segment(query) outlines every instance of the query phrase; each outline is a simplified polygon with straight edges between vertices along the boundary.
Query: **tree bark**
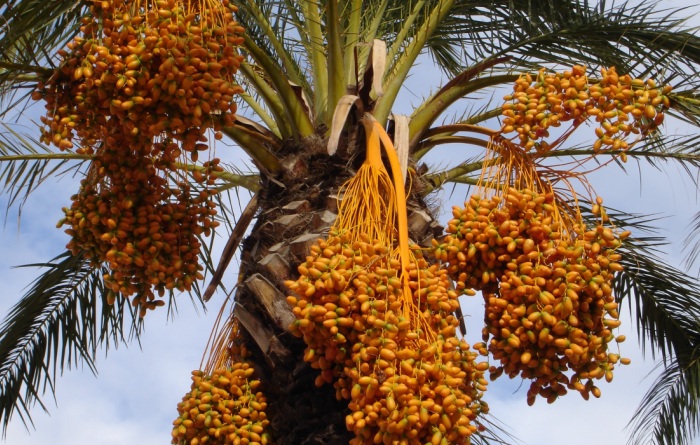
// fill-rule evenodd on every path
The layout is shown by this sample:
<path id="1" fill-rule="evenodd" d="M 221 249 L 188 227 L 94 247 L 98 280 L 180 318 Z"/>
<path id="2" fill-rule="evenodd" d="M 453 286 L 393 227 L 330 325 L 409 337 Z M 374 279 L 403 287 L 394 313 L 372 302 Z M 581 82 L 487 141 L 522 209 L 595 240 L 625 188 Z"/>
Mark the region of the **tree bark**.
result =
<path id="1" fill-rule="evenodd" d="M 298 276 L 297 265 L 304 262 L 311 246 L 320 238 L 326 238 L 336 216 L 338 194 L 344 182 L 351 177 L 362 160 L 347 152 L 330 157 L 311 146 L 304 150 L 289 150 L 294 154 L 283 160 L 286 170 L 281 176 L 267 180 L 260 192 L 260 207 L 256 222 L 250 234 L 243 243 L 241 269 L 242 279 L 235 296 L 234 314 L 240 321 L 248 349 L 253 352 L 250 358 L 262 383 L 261 389 L 269 400 L 267 410 L 273 443 L 280 445 L 310 445 L 315 444 L 346 445 L 353 436 L 345 427 L 345 417 L 349 412 L 346 400 L 336 400 L 336 390 L 329 384 L 319 388 L 313 384 L 318 372 L 302 359 L 305 346 L 304 342 L 290 333 L 289 327 L 295 318 L 286 300 L 290 292 L 284 284 L 285 280 L 294 279 Z M 414 182 L 409 203 L 409 223 L 412 239 L 419 244 L 425 245 L 442 231 L 419 196 L 420 187 Z"/>

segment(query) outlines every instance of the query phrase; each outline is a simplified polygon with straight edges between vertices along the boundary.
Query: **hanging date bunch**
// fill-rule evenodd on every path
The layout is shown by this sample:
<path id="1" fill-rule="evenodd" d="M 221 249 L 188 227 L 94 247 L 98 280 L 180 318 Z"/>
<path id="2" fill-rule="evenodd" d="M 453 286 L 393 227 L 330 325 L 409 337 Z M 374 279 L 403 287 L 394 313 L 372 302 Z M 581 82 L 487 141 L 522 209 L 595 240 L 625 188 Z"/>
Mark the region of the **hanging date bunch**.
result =
<path id="1" fill-rule="evenodd" d="M 558 170 L 537 164 L 539 158 L 562 143 L 582 123 L 592 118 L 600 125 L 595 131 L 598 138 L 593 145 L 593 156 L 605 150 L 613 151 L 625 161 L 625 150 L 654 132 L 663 121 L 671 88 L 617 73 L 614 68 L 602 69 L 600 79 L 590 80 L 583 66 L 576 66 L 562 74 L 540 71 L 536 76 L 522 75 L 503 106 L 504 124 L 500 133 L 490 139 L 476 193 L 461 207 L 455 207 L 444 238 L 433 241 L 433 255 L 444 263 L 458 291 L 471 295 L 481 290 L 485 304 L 484 342 L 473 346 L 483 353 L 489 353 L 498 363 L 489 368 L 492 380 L 503 374 L 531 380 L 526 400 L 531 404 L 541 395 L 550 403 L 571 390 L 577 391 L 586 399 L 600 396 L 598 380 L 612 381 L 614 366 L 630 362 L 620 356 L 615 344 L 624 341 L 624 336 L 617 336 L 612 332 L 620 325 L 617 301 L 612 293 L 614 275 L 622 270 L 618 249 L 629 233 L 616 230 L 609 222 L 599 196 L 590 210 L 595 222 L 584 222 L 570 178 L 575 178 L 592 192 L 584 177 L 571 170 Z M 551 142 L 549 130 L 569 121 L 572 126 Z M 565 185 L 555 190 L 556 183 Z"/>
<path id="2" fill-rule="evenodd" d="M 468 443 L 470 436 L 479 428 L 478 416 L 487 412 L 489 407 L 480 399 L 487 383 L 483 376 L 488 367 L 486 363 L 475 363 L 478 356 L 463 339 L 457 338 L 456 331 L 459 321 L 456 315 L 458 293 L 451 290 L 447 271 L 427 262 L 419 250 L 409 245 L 404 184 L 393 145 L 381 125 L 366 118 L 367 158 L 355 176 L 344 187 L 337 220 L 328 239 L 319 241 L 311 250 L 306 262 L 298 266 L 299 278 L 286 284 L 296 294 L 288 298 L 297 319 L 292 330 L 308 344 L 303 358 L 320 371 L 316 384 L 334 383 L 338 399 L 346 399 L 351 412 L 346 419 L 346 427 L 356 435 L 350 444 L 403 443 L 413 444 L 436 443 Z M 382 144 L 392 167 L 393 176 L 387 172 L 381 157 Z"/>
<path id="3" fill-rule="evenodd" d="M 483 353 L 487 352 L 500 363 L 491 367 L 492 380 L 505 373 L 511 378 L 520 377 L 532 380 L 527 399 L 531 405 L 539 394 L 551 403 L 572 388 L 587 399 L 591 393 L 598 398 L 600 390 L 594 383 L 602 377 L 611 382 L 614 365 L 629 363 L 610 347 L 624 340 L 624 336 L 615 336 L 612 331 L 619 326 L 617 303 L 612 293 L 614 274 L 622 270 L 616 250 L 629 232 L 618 233 L 606 225 L 607 221 L 600 197 L 591 211 L 599 218 L 593 227 L 586 226 L 578 214 L 578 209 L 561 205 L 553 190 L 531 180 L 530 187 L 507 187 L 489 197 L 482 193 L 472 196 L 463 208 L 453 207 L 453 218 L 448 224 L 446 238 L 434 242 L 435 255 L 444 261 L 458 288 L 472 294 L 476 290 L 481 290 L 485 304 L 484 343 L 474 345 Z"/>
<path id="4" fill-rule="evenodd" d="M 503 198 L 495 196 L 489 199 L 473 196 L 464 208 L 455 208 L 443 246 L 451 274 L 461 288 L 481 290 L 485 301 L 485 317 L 484 340 L 489 343 L 474 346 L 488 350 L 500 364 L 490 370 L 493 379 L 505 372 L 510 378 L 519 377 L 533 380 L 527 398 L 531 404 L 539 394 L 551 402 L 571 389 L 578 390 L 585 399 L 591 394 L 601 395 L 594 382 L 604 377 L 610 382 L 613 369 L 618 362 L 628 363 L 609 347 L 625 339 L 612 333 L 619 324 L 617 304 L 612 293 L 612 282 L 615 272 L 622 270 L 616 250 L 627 233 L 617 234 L 600 220 L 595 227 L 587 228 L 580 222 L 572 225 L 562 224 L 554 212 L 554 195 L 528 190 L 509 189 Z M 600 205 L 596 204 L 596 211 L 600 213 Z"/>
<path id="5" fill-rule="evenodd" d="M 208 148 L 207 132 L 218 132 L 222 125 L 230 124 L 236 107 L 232 97 L 241 90 L 232 80 L 242 59 L 236 50 L 242 30 L 232 17 L 236 8 L 227 1 L 202 0 L 198 2 L 160 0 L 156 1 L 94 1 L 91 5 L 91 14 L 83 19 L 80 34 L 59 53 L 61 60 L 55 73 L 34 92 L 34 98 L 47 102 L 42 140 L 65 150 L 92 156 L 93 163 L 59 226 L 66 224 L 72 239 L 68 246 L 74 252 L 84 252 L 93 262 L 108 264 L 111 272 L 104 277 L 110 303 L 119 295 L 130 297 L 142 314 L 164 303 L 156 298 L 174 289 L 189 291 L 194 281 L 202 278 L 199 256 L 200 248 L 199 236 L 208 235 L 216 224 L 216 190 L 210 188 L 221 169 L 216 158 L 194 167 L 197 190 L 191 186 L 185 174 L 178 171 L 177 163 L 197 162 L 200 153 Z"/>
<path id="6" fill-rule="evenodd" d="M 199 262 L 200 242 L 199 237 L 209 235 L 212 228 L 218 224 L 215 220 L 216 210 L 212 200 L 215 190 L 196 190 L 185 180 L 170 183 L 163 173 L 173 168 L 165 161 L 175 155 L 177 144 L 160 142 L 153 146 L 133 136 L 128 146 L 130 151 L 112 149 L 107 144 L 94 159 L 73 200 L 71 207 L 63 209 L 65 215 L 60 224 L 68 227 L 65 231 L 72 237 L 67 247 L 75 254 L 81 253 L 95 263 L 106 263 L 111 271 L 103 277 L 108 291 L 107 302 L 112 303 L 118 294 L 132 297 L 132 304 L 139 307 L 141 317 L 149 310 L 164 305 L 164 301 L 156 298 L 171 290 L 189 291 L 196 280 L 203 278 Z M 202 174 L 212 181 L 221 169 L 217 159 L 203 163 Z M 155 149 L 163 155 L 159 158 L 148 156 Z"/>
<path id="7" fill-rule="evenodd" d="M 629 74 L 619 75 L 614 67 L 602 69 L 600 79 L 592 79 L 587 76 L 585 66 L 574 66 L 571 70 L 560 73 L 553 73 L 542 70 L 536 75 L 524 74 L 515 83 L 513 93 L 504 97 L 502 134 L 507 137 L 512 133 L 517 133 L 511 138 L 527 151 L 534 149 L 538 152 L 545 152 L 560 144 L 571 132 L 566 132 L 555 141 L 549 140 L 551 127 L 559 127 L 562 123 L 572 122 L 572 130 L 585 121 L 592 119 L 600 126 L 595 131 L 597 138 L 593 145 L 594 151 L 607 150 L 622 150 L 621 158 L 626 150 L 662 124 L 665 110 L 670 106 L 668 95 L 671 90 L 670 86 L 659 86 L 652 80 L 633 79 Z"/>
<path id="8" fill-rule="evenodd" d="M 242 42 L 242 29 L 232 17 L 236 7 L 227 1 L 202 0 L 198 2 L 167 0 L 145 1 L 94 1 L 90 16 L 83 19 L 81 33 L 60 54 L 59 68 L 51 78 L 37 87 L 34 97 L 45 100 L 48 113 L 42 120 L 44 124 L 43 140 L 65 150 L 75 148 L 78 153 L 93 154 L 108 127 L 120 126 L 124 135 L 139 135 L 144 138 L 166 137 L 176 141 L 196 161 L 198 151 L 206 148 L 206 131 L 231 122 L 231 114 L 237 109 L 232 97 L 242 90 L 232 80 L 242 60 L 235 47 Z"/>
<path id="9" fill-rule="evenodd" d="M 269 443 L 269 437 L 266 431 L 269 421 L 266 414 L 267 400 L 260 387 L 262 382 L 256 378 L 255 370 L 248 360 L 250 353 L 242 342 L 237 319 L 231 317 L 225 325 L 230 331 L 219 337 L 222 341 L 215 345 L 213 353 L 203 370 L 193 370 L 191 389 L 177 406 L 178 416 L 173 423 L 172 444 L 179 445 L 222 445 L 235 444 L 264 445 Z"/>

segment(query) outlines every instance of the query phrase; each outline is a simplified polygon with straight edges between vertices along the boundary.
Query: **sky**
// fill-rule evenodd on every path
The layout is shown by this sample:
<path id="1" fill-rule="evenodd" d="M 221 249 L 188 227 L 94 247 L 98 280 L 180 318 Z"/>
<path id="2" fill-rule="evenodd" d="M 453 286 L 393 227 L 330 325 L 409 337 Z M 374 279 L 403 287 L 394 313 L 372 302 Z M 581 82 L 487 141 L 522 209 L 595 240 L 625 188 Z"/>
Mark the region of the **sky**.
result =
<path id="1" fill-rule="evenodd" d="M 98 376 L 80 367 L 65 372 L 56 383 L 56 402 L 47 394 L 44 398 L 49 413 L 36 406 L 32 411 L 34 426 L 28 431 L 16 415 L 9 428 L 4 442 L 10 445 L 32 445 L 50 443 L 55 445 L 82 444 L 110 445 L 136 443 L 149 444 L 169 444 L 172 421 L 176 416 L 176 406 L 190 386 L 190 372 L 198 368 L 213 322 L 225 296 L 219 292 L 210 302 L 206 313 L 193 307 L 186 295 L 181 296 L 178 313 L 170 320 L 164 310 L 151 311 L 146 318 L 146 329 L 141 344 L 122 345 L 99 355 L 97 362 Z M 504 378 L 490 384 L 486 396 L 492 412 L 523 445 L 581 445 L 593 443 L 624 444 L 628 433 L 625 428 L 639 402 L 654 380 L 654 361 L 642 356 L 630 320 L 624 320 L 620 332 L 629 338 L 621 346 L 622 355 L 632 358 L 632 365 L 616 368 L 614 382 L 601 384 L 602 398 L 586 401 L 573 392 L 549 406 L 541 399 L 531 408 L 525 402 L 526 384 Z M 47 183 L 31 195 L 18 220 L 16 208 L 10 210 L 0 233 L 0 281 L 3 285 L 0 297 L 0 317 L 7 312 L 37 275 L 37 269 L 12 267 L 17 265 L 47 261 L 61 252 L 68 239 L 55 225 L 62 215 L 61 207 L 69 204 L 69 198 L 76 190 L 76 179 L 67 176 Z M 629 162 L 627 174 L 613 168 L 591 176 L 592 183 L 610 207 L 645 213 L 656 213 L 666 216 L 662 233 L 672 241 L 667 259 L 674 264 L 681 264 L 684 233 L 698 208 L 696 192 L 684 172 L 669 163 L 661 172 L 640 164 L 641 176 L 635 163 Z M 424 87 L 426 75 L 412 77 L 396 112 L 408 112 L 410 105 L 429 92 Z M 469 338 L 479 337 L 481 326 L 481 304 L 477 298 L 463 300 Z M 463 204 L 467 191 L 463 188 L 442 192 L 438 197 L 447 213 L 440 220 L 446 222 L 451 206 Z M 665 132 L 681 134 L 689 130 L 676 122 L 668 122 Z M 430 162 L 441 164 L 450 154 L 437 150 Z M 236 156 L 232 149 L 221 145 L 217 154 L 222 157 Z M 233 263 L 224 279 L 234 281 L 237 266 Z M 691 2 L 664 1 L 663 6 L 691 5 Z M 0 209 L 5 207 L 5 197 L 0 197 Z"/>

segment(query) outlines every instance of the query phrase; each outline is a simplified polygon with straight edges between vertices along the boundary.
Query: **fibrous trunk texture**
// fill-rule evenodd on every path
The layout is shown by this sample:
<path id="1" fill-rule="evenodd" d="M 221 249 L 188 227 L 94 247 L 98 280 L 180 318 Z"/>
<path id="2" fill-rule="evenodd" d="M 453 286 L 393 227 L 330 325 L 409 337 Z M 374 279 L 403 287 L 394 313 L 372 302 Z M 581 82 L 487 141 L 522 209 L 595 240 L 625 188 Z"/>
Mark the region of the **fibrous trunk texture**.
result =
<path id="1" fill-rule="evenodd" d="M 315 444 L 346 445 L 352 437 L 345 425 L 345 416 L 349 413 L 346 400 L 336 400 L 336 390 L 329 384 L 319 388 L 314 384 L 318 371 L 302 360 L 305 343 L 290 333 L 289 326 L 295 319 L 285 297 L 291 294 L 284 284 L 285 280 L 294 279 L 298 276 L 297 265 L 304 262 L 311 246 L 320 238 L 325 238 L 336 217 L 338 198 L 343 183 L 352 176 L 362 159 L 349 153 L 332 156 L 321 154 L 310 145 L 301 150 L 297 147 L 284 163 L 287 167 L 285 173 L 265 183 L 260 193 L 260 207 L 255 225 L 243 244 L 241 268 L 241 282 L 236 292 L 234 314 L 240 321 L 248 348 L 253 352 L 251 359 L 262 382 L 261 389 L 267 397 L 272 440 L 277 445 L 310 445 Z M 409 203 L 409 231 L 414 242 L 425 245 L 442 231 L 418 196 L 419 184 L 414 184 Z"/>

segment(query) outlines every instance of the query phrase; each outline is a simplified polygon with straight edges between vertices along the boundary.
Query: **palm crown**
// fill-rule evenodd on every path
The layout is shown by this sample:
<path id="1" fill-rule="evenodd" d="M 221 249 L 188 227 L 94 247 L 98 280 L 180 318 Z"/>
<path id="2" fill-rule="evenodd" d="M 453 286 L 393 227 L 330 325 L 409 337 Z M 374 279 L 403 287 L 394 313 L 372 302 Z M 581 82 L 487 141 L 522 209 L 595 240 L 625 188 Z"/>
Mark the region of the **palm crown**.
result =
<path id="1" fill-rule="evenodd" d="M 99 183 L 103 190 L 138 182 L 141 194 L 155 193 L 168 205 L 152 204 L 154 214 L 178 214 L 177 205 L 198 209 L 194 219 L 179 218 L 169 235 L 193 248 L 191 256 L 172 254 L 185 265 L 181 275 L 163 265 L 167 277 L 149 283 L 151 268 L 129 281 L 121 277 L 121 264 L 88 229 L 81 233 L 82 206 L 67 210 L 65 223 L 73 237 L 68 250 L 45 264 L 46 270 L 4 320 L 0 342 L 0 407 L 5 427 L 15 411 L 25 418 L 45 382 L 53 384 L 57 371 L 44 365 L 77 356 L 91 367 L 99 347 L 140 337 L 144 313 L 163 303 L 157 293 L 171 297 L 182 290 L 205 302 L 221 281 L 224 270 L 257 212 L 254 234 L 244 244 L 240 282 L 245 284 L 234 312 L 246 333 L 244 350 L 259 348 L 265 357 L 251 360 L 258 372 L 272 381 L 302 362 L 299 340 L 291 340 L 286 322 L 292 316 L 256 293 L 263 279 L 280 293 L 309 289 L 300 283 L 315 272 L 298 267 L 304 254 L 274 250 L 272 235 L 285 206 L 306 199 L 308 212 L 337 211 L 327 198 L 344 191 L 343 184 L 370 163 L 381 170 L 381 156 L 370 162 L 370 148 L 396 146 L 401 158 L 387 170 L 410 177 L 409 197 L 397 200 L 415 214 L 425 208 L 425 197 L 449 183 L 473 184 L 487 198 L 494 195 L 506 198 L 512 187 L 552 196 L 533 212 L 547 215 L 555 198 L 565 232 L 584 238 L 584 227 L 600 227 L 599 245 L 617 251 L 608 312 L 615 314 L 619 303 L 628 302 L 643 347 L 664 360 L 664 371 L 636 413 L 631 441 L 650 438 L 657 443 L 684 443 L 697 432 L 698 411 L 697 350 L 700 287 L 695 279 L 659 259 L 655 249 L 663 240 L 641 236 L 649 221 L 643 216 L 602 208 L 587 188 L 588 161 L 622 166 L 627 159 L 676 162 L 692 172 L 697 166 L 696 137 L 666 137 L 660 127 L 664 114 L 698 125 L 700 39 L 684 26 L 680 11 L 657 11 L 654 5 L 590 5 L 586 2 L 412 1 L 239 2 L 228 40 L 213 41 L 217 60 L 204 61 L 204 71 L 224 79 L 216 84 L 219 99 L 181 107 L 175 85 L 162 127 L 157 113 L 140 127 L 132 117 L 147 99 L 166 101 L 170 77 L 144 89 L 140 101 L 124 97 L 130 74 L 104 81 L 108 103 L 86 112 L 90 124 L 126 122 L 130 136 L 114 132 L 79 134 L 71 143 L 60 123 L 74 115 L 55 111 L 76 92 L 62 87 L 92 76 L 93 64 L 70 66 L 71 54 L 54 56 L 77 36 L 126 29 L 129 25 L 84 20 L 89 11 L 158 13 L 198 2 L 101 2 L 67 1 L 43 3 L 17 0 L 0 2 L 5 21 L 0 39 L 0 91 L 6 104 L 5 117 L 22 108 L 33 91 L 36 99 L 56 101 L 41 139 L 15 132 L 9 124 L 0 151 L 5 190 L 12 203 L 34 190 L 42 179 L 66 167 L 85 173 L 87 179 L 73 203 L 102 199 L 88 179 L 122 159 L 109 137 L 124 137 L 134 159 L 154 158 L 145 166 L 125 162 L 120 168 L 151 172 L 145 179 L 120 182 L 116 173 Z M 406 116 L 392 114 L 398 95 L 420 57 L 429 58 L 447 80 Z M 207 125 L 235 142 L 252 160 L 257 171 L 246 173 L 194 155 L 207 147 L 189 132 Z M 234 216 L 216 192 L 242 187 L 257 194 L 239 216 L 218 267 L 212 267 L 211 250 L 199 247 L 218 223 Z M 492 288 L 497 279 L 478 267 L 452 277 L 458 290 L 479 289 L 496 304 L 505 301 L 506 287 Z M 155 62 L 185 71 L 192 59 L 147 48 L 146 57 L 124 58 L 123 74 Z M 448 224 L 449 235 L 432 244 L 434 257 L 446 264 L 459 264 L 459 227 Z M 460 162 L 441 171 L 425 169 L 419 160 L 443 144 L 452 144 Z M 575 146 L 568 138 L 583 122 L 598 120 L 594 142 Z M 287 219 L 287 229 L 298 235 L 326 234 L 329 225 Z M 495 90 L 510 93 L 504 103 L 481 101 L 464 109 L 464 101 Z M 410 232 L 414 241 L 427 247 L 436 233 L 429 217 L 423 229 Z M 301 440 L 293 426 L 277 427 L 279 444 Z M 212 271 L 212 285 L 202 293 L 198 284 L 205 266 Z M 223 2 L 200 1 L 195 20 Z M 345 410 L 328 401 L 337 392 L 329 390 L 317 409 Z M 607 235 L 600 222 L 610 221 L 623 235 Z M 395 175 L 381 191 L 400 194 Z M 457 220 L 478 209 L 482 202 L 454 213 Z M 477 156 L 461 158 L 465 144 L 479 149 Z M 170 14 L 153 17 L 169 33 Z M 555 400 L 556 382 L 539 394 Z M 333 223 L 350 231 L 362 221 Z M 275 254 L 288 263 L 285 267 L 271 266 Z M 346 422 L 349 430 L 362 431 L 356 420 Z M 577 195 L 570 192 L 574 180 L 583 186 Z M 237 53 L 216 52 L 230 43 Z M 238 321 L 221 332 L 239 331 Z M 281 407 L 285 394 L 271 396 Z M 168 248 L 150 239 L 160 253 Z M 521 340 L 510 340 L 509 347 L 518 348 Z M 281 345 L 270 353 L 272 339 Z M 518 356 L 525 367 L 531 357 Z M 136 48 L 126 39 L 122 48 Z M 535 249 L 523 245 L 525 256 Z M 597 391 L 584 387 L 584 396 Z"/>

